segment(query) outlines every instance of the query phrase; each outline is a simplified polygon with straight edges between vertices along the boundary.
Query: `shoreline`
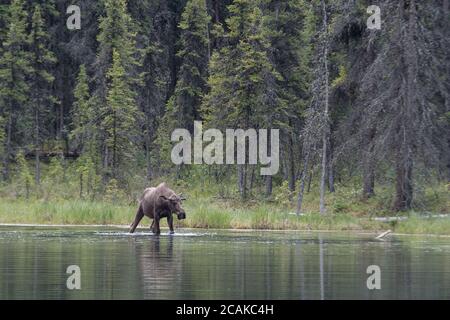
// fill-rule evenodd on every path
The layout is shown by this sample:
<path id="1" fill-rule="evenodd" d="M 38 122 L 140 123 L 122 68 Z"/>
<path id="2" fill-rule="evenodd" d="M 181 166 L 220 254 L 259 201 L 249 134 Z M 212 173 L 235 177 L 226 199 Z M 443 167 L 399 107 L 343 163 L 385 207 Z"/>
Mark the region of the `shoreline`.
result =
<path id="1" fill-rule="evenodd" d="M 332 233 L 368 235 L 377 236 L 381 231 L 359 230 L 332 230 L 334 229 L 324 230 L 290 229 L 254 229 L 236 228 L 232 229 L 226 228 L 181 228 L 177 230 L 204 230 L 217 231 L 240 232 L 287 232 L 291 233 L 294 232 L 317 233 Z M 0 227 L 32 227 L 43 228 L 47 227 L 52 228 L 94 228 L 98 227 L 103 228 L 129 229 L 128 225 L 107 224 L 101 225 L 103 224 L 40 224 L 18 223 L 0 223 Z M 441 234 L 419 233 L 402 233 L 390 232 L 389 236 L 419 236 L 447 238 L 450 238 L 450 235 Z M 137 230 L 149 229 L 145 227 L 138 227 Z M 166 227 L 161 227 L 162 230 L 169 229 Z"/>

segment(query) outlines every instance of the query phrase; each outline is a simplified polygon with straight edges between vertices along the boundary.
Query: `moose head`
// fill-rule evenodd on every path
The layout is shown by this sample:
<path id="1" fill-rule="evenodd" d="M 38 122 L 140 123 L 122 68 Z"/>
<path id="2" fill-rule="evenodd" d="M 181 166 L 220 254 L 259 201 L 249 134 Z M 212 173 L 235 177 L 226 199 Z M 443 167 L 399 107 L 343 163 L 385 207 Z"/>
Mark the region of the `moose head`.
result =
<path id="1" fill-rule="evenodd" d="M 182 194 L 178 195 L 174 194 L 169 197 L 162 195 L 159 197 L 167 201 L 167 205 L 171 213 L 175 213 L 176 214 L 178 219 L 181 220 L 186 219 L 186 215 L 185 210 L 181 207 L 181 202 L 186 199 Z"/>

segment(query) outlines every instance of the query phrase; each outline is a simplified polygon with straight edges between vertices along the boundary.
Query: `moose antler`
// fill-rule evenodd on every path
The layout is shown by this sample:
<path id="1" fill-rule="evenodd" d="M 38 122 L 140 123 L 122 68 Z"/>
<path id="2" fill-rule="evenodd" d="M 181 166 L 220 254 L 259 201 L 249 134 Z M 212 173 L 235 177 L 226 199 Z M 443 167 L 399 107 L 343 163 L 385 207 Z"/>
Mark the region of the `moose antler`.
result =
<path id="1" fill-rule="evenodd" d="M 187 200 L 185 196 L 181 193 L 179 195 L 180 200 Z"/>

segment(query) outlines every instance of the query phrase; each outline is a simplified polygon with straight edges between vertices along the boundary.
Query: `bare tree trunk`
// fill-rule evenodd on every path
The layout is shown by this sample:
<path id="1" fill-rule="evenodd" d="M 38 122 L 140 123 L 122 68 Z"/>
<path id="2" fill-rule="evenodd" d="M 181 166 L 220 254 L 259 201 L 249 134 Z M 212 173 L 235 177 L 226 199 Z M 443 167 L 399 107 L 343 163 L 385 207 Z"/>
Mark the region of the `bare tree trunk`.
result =
<path id="1" fill-rule="evenodd" d="M 374 175 L 374 171 L 370 163 L 371 162 L 370 158 L 369 160 L 365 160 L 365 162 L 369 162 L 364 164 L 363 173 L 363 199 L 367 200 L 375 195 L 374 188 L 374 180 L 375 182 Z"/>
<path id="2" fill-rule="evenodd" d="M 328 55 L 328 41 L 326 38 L 325 42 L 325 46 L 323 56 L 324 61 L 325 81 L 325 95 L 324 99 L 325 103 L 323 118 L 324 124 L 322 142 L 322 171 L 320 185 L 320 213 L 324 215 L 326 211 L 325 202 L 325 191 L 327 168 L 327 162 L 329 125 L 329 85 Z M 326 5 L 324 0 L 322 0 L 323 18 L 323 32 L 327 33 L 328 27 L 327 18 Z"/>
<path id="3" fill-rule="evenodd" d="M 327 166 L 327 162 L 326 158 L 327 154 L 327 146 L 325 134 L 324 135 L 323 139 L 322 160 L 322 170 L 320 184 L 320 212 L 321 214 L 325 214 L 326 210 L 325 203 L 325 190 Z"/>
<path id="4" fill-rule="evenodd" d="M 307 150 L 306 153 L 303 167 L 302 174 L 300 180 L 300 185 L 297 202 L 297 207 L 296 214 L 298 215 L 301 213 L 303 200 L 306 176 L 308 171 L 310 152 L 310 150 Z"/>
<path id="5" fill-rule="evenodd" d="M 245 164 L 243 166 L 243 175 L 242 196 L 244 200 L 246 200 L 248 195 L 248 186 L 247 188 L 248 182 L 248 166 L 249 165 Z"/>
<path id="6" fill-rule="evenodd" d="M 79 177 L 80 191 L 79 196 L 81 200 L 83 197 L 83 173 L 80 173 Z"/>
<path id="7" fill-rule="evenodd" d="M 109 149 L 106 143 L 105 143 L 104 147 L 103 162 L 103 169 L 102 180 L 103 184 L 106 184 L 108 180 L 109 172 L 108 174 L 109 168 Z"/>
<path id="8" fill-rule="evenodd" d="M 294 147 L 293 145 L 294 143 L 293 138 L 291 133 L 288 133 L 288 171 L 289 169 L 288 178 L 288 185 L 289 189 L 291 192 L 295 191 L 295 184 L 296 180 L 295 171 Z"/>
<path id="9" fill-rule="evenodd" d="M 151 180 L 152 174 L 151 158 L 150 147 L 150 139 L 148 136 L 148 132 L 145 139 L 145 146 L 146 164 L 146 177 L 148 182 Z"/>
<path id="10" fill-rule="evenodd" d="M 447 138 L 448 149 L 447 152 L 448 152 L 447 157 L 447 178 L 448 188 L 450 191 L 450 151 L 449 153 L 450 147 L 450 124 L 447 124 L 447 133 L 448 131 Z M 443 3 L 443 7 L 444 17 L 448 17 L 450 8 L 449 2 L 450 2 L 449 0 L 444 0 Z M 444 19 L 444 28 L 446 37 L 448 40 L 450 33 L 450 22 L 448 19 Z M 448 96 L 447 96 L 445 100 L 446 109 L 447 113 L 450 113 L 450 100 Z M 447 80 L 449 77 L 450 71 L 449 64 L 447 64 Z M 445 47 L 445 44 L 442 46 Z"/>
<path id="11" fill-rule="evenodd" d="M 314 169 L 310 170 L 310 173 L 308 179 L 307 193 L 310 193 L 311 189 L 312 179 L 314 174 L 314 170 L 312 170 Z"/>
<path id="12" fill-rule="evenodd" d="M 39 120 L 39 108 L 40 107 L 36 106 L 35 115 L 35 179 L 36 185 L 40 185 L 40 141 L 39 137 L 40 133 Z"/>
<path id="13" fill-rule="evenodd" d="M 242 200 L 246 200 L 247 198 L 247 173 L 248 167 L 247 165 L 249 157 L 249 151 L 247 147 L 245 152 L 244 159 L 244 164 L 239 164 L 237 165 L 238 169 L 238 184 L 240 195 Z M 246 129 L 249 128 L 250 124 L 250 114 L 247 109 L 245 116 L 244 126 Z"/>
<path id="14" fill-rule="evenodd" d="M 30 191 L 30 185 L 29 181 L 26 181 L 25 190 L 26 188 L 26 199 L 29 199 Z"/>
<path id="15" fill-rule="evenodd" d="M 87 180 L 86 187 L 87 191 L 86 189 L 87 195 L 88 197 L 92 195 L 92 199 L 94 194 L 93 191 L 93 185 L 92 180 L 93 180 L 91 176 L 92 175 L 88 175 Z"/>
<path id="16" fill-rule="evenodd" d="M 9 114 L 8 120 L 7 131 L 6 144 L 3 156 L 3 179 L 6 181 L 10 180 L 9 179 L 9 165 L 11 153 L 11 144 L 12 124 L 12 114 Z"/>
<path id="17" fill-rule="evenodd" d="M 118 149 L 117 142 L 117 134 L 116 130 L 117 124 L 117 118 L 115 112 L 114 113 L 113 118 L 114 116 L 113 127 L 113 153 L 112 158 L 113 156 L 112 163 L 112 170 L 113 178 L 116 179 L 117 179 L 117 147 Z"/>
<path id="18" fill-rule="evenodd" d="M 246 186 L 246 182 L 247 178 L 246 177 L 246 166 L 245 164 L 243 165 L 239 165 L 237 166 L 238 176 L 238 186 L 241 199 L 245 200 L 247 197 Z"/>
<path id="19" fill-rule="evenodd" d="M 367 200 L 375 195 L 374 186 L 375 188 L 374 160 L 373 157 L 374 157 L 373 152 L 372 140 L 375 135 L 375 130 L 371 129 L 365 136 L 363 158 L 363 199 Z"/>
<path id="20" fill-rule="evenodd" d="M 255 167 L 253 164 L 251 167 L 250 181 L 249 184 L 249 191 L 250 195 L 252 194 L 253 186 L 254 186 L 255 176 Z"/>
<path id="21" fill-rule="evenodd" d="M 334 170 L 333 166 L 329 164 L 328 171 L 328 185 L 329 191 L 330 193 L 334 193 L 336 189 L 335 188 Z"/>
<path id="22" fill-rule="evenodd" d="M 219 23 L 220 21 L 220 10 L 219 8 L 220 4 L 220 0 L 215 0 L 214 3 L 214 11 L 215 23 Z"/>
<path id="23" fill-rule="evenodd" d="M 60 107 L 59 124 L 59 131 L 58 138 L 62 139 L 61 140 L 65 138 L 64 131 L 64 104 L 61 100 Z"/>
<path id="24" fill-rule="evenodd" d="M 406 83 L 405 90 L 403 90 L 403 106 L 404 114 L 400 123 L 398 133 L 399 137 L 398 148 L 399 148 L 396 161 L 396 197 L 394 203 L 394 210 L 399 211 L 410 210 L 413 198 L 413 182 L 412 178 L 413 164 L 413 143 L 411 140 L 409 117 L 410 110 L 414 110 L 415 98 L 417 90 L 418 59 L 414 45 L 414 41 L 416 33 L 417 16 L 415 0 L 410 0 L 408 9 L 408 13 L 404 12 L 404 2 L 400 3 L 401 7 L 402 13 L 406 13 L 408 21 L 406 28 L 407 33 L 403 43 L 404 51 L 404 68 L 405 74 L 404 78 Z"/>
<path id="25" fill-rule="evenodd" d="M 281 158 L 282 167 L 283 181 L 288 181 L 289 179 L 289 168 L 288 170 L 289 165 L 288 160 L 287 161 L 288 156 L 286 152 L 285 148 L 283 148 L 282 153 L 282 160 Z"/>
<path id="26" fill-rule="evenodd" d="M 396 211 L 403 211 L 411 209 L 413 195 L 412 174 L 413 162 L 409 155 L 406 159 L 399 154 L 397 161 L 396 168 L 396 196 L 393 209 Z"/>
<path id="27" fill-rule="evenodd" d="M 334 173 L 333 156 L 333 146 L 331 142 L 329 144 L 330 148 L 328 154 L 328 187 L 330 192 L 333 193 L 335 192 L 335 184 Z"/>
<path id="28" fill-rule="evenodd" d="M 273 181 L 272 176 L 268 175 L 265 179 L 265 194 L 268 199 L 272 194 L 273 188 Z"/>
<path id="29" fill-rule="evenodd" d="M 447 178 L 448 188 L 450 191 L 450 151 L 449 153 L 450 147 L 450 124 L 448 124 L 447 127 L 448 136 L 447 141 L 448 148 L 447 153 L 448 151 L 447 158 Z M 450 103 L 448 99 L 446 101 L 446 108 L 448 113 L 450 113 Z"/>

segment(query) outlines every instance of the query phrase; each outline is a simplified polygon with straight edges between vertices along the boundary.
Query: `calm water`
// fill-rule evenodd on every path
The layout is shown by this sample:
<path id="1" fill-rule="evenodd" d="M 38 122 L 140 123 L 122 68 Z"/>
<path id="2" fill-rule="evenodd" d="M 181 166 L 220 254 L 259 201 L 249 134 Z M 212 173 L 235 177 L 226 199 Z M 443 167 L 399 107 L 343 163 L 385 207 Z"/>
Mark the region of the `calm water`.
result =
<path id="1" fill-rule="evenodd" d="M 82 228 L 0 227 L 0 299 L 279 299 L 450 299 L 450 239 L 419 237 L 392 237 L 385 241 L 377 241 L 370 235 L 294 232 L 237 232 L 202 230 L 179 230 L 175 236 L 162 235 L 158 238 L 142 231 L 134 235 L 128 235 L 122 229 L 100 228 Z M 381 290 L 368 290 L 366 284 L 367 277 L 366 270 L 369 265 L 378 265 L 381 269 Z M 78 265 L 81 270 L 81 290 L 67 290 L 66 285 L 68 265 Z"/>

